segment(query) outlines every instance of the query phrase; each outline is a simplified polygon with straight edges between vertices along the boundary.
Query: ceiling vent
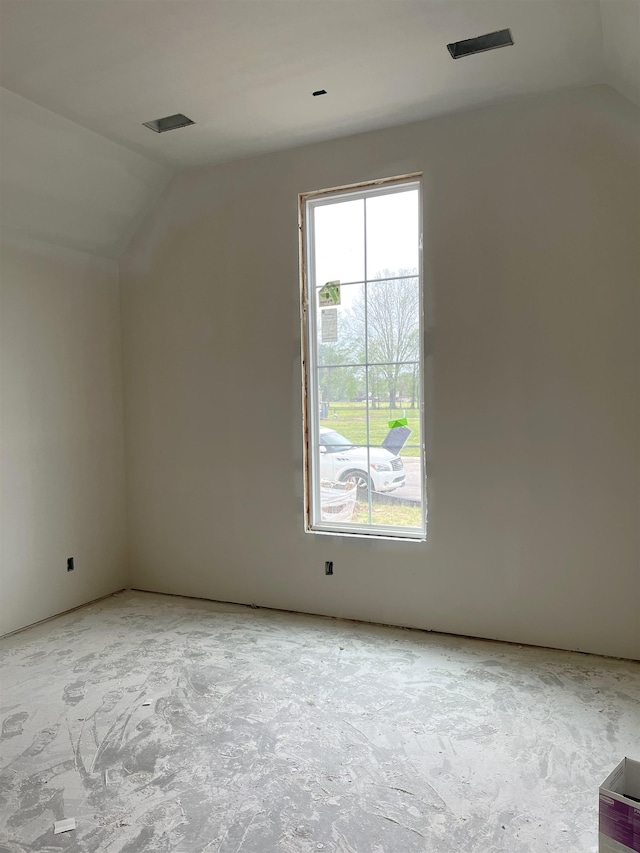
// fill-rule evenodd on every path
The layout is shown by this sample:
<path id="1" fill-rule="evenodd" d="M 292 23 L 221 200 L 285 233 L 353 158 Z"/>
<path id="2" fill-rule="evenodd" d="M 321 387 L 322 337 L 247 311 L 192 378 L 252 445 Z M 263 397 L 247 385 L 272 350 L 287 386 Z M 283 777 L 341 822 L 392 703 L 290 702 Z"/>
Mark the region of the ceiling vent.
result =
<path id="1" fill-rule="evenodd" d="M 477 37 L 456 42 L 447 45 L 450 55 L 455 59 L 503 47 L 510 46 L 514 44 L 510 29 L 505 29 Z"/>
<path id="2" fill-rule="evenodd" d="M 145 126 L 157 133 L 162 133 L 167 131 L 184 127 L 195 124 L 196 123 L 181 113 L 143 123 L 143 126 Z"/>

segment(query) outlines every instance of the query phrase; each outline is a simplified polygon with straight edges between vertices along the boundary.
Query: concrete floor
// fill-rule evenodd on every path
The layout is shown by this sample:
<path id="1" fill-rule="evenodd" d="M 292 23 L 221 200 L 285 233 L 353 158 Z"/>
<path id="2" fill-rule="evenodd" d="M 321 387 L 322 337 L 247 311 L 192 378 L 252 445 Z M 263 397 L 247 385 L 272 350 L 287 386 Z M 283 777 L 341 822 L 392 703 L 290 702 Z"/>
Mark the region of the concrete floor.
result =
<path id="1" fill-rule="evenodd" d="M 597 849 L 597 786 L 624 755 L 640 757 L 640 665 L 594 657 L 128 591 L 3 640 L 0 646 L 0 851 L 104 851 L 108 853 L 163 851 L 226 853 L 526 853 L 590 853 Z M 75 817 L 76 831 L 54 836 L 53 822 Z"/>

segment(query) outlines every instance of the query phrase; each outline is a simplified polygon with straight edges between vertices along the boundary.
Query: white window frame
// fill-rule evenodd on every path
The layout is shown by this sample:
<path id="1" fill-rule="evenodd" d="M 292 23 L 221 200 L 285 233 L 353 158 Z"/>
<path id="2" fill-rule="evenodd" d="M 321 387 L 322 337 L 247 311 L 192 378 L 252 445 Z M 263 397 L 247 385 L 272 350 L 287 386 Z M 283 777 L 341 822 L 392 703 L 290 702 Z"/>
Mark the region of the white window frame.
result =
<path id="1" fill-rule="evenodd" d="M 303 396 L 304 452 L 304 494 L 305 532 L 314 533 L 397 540 L 426 541 L 427 505 L 424 402 L 425 398 L 424 302 L 423 251 L 422 227 L 423 223 L 422 172 L 397 177 L 299 194 L 299 212 L 301 304 L 301 329 Z M 408 185 L 417 189 L 419 196 L 419 235 L 418 258 L 419 319 L 420 429 L 420 455 L 422 528 L 366 525 L 351 523 L 321 521 L 320 476 L 316 468 L 319 460 L 313 450 L 319 435 L 319 425 L 317 345 L 317 327 L 318 313 L 316 301 L 315 262 L 313 224 L 313 210 L 320 205 L 333 203 L 336 199 L 347 200 L 405 191 Z M 365 242 L 365 281 L 367 280 Z"/>

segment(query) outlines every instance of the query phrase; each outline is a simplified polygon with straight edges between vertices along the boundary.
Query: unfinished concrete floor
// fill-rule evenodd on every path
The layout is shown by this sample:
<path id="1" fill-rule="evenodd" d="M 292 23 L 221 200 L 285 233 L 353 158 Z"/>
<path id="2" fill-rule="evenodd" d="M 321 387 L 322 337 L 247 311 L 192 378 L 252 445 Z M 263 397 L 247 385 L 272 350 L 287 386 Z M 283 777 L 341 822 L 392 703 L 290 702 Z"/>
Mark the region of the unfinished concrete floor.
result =
<path id="1" fill-rule="evenodd" d="M 21 851 L 171 851 L 223 853 L 534 853 L 588 853 L 597 849 L 597 785 L 625 754 L 640 757 L 640 665 L 595 657 L 128 591 L 3 640 L 0 676 L 0 851 Z M 76 831 L 54 836 L 53 823 L 67 816 L 77 819 Z"/>

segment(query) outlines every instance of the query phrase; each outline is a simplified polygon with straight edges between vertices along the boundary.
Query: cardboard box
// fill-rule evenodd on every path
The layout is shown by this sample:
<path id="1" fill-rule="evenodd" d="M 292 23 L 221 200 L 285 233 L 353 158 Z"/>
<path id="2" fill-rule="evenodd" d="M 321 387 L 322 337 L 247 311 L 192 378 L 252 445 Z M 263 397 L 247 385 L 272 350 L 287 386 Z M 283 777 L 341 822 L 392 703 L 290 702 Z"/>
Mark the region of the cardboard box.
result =
<path id="1" fill-rule="evenodd" d="M 625 757 L 602 784 L 599 793 L 599 853 L 640 853 L 640 762 Z"/>

